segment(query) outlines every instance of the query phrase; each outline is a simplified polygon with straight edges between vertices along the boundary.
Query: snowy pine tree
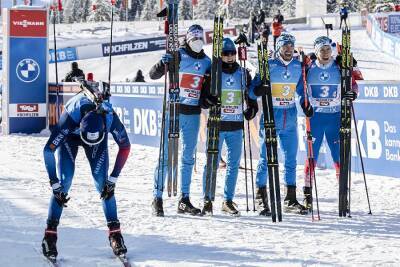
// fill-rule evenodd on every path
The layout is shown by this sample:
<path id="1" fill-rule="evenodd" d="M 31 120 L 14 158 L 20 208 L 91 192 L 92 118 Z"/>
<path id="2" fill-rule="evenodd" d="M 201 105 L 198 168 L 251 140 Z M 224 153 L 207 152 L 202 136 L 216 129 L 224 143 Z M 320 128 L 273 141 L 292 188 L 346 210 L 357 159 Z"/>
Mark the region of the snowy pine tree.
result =
<path id="1" fill-rule="evenodd" d="M 81 19 L 84 12 L 82 5 L 81 7 L 82 3 L 81 0 L 66 0 L 64 3 L 63 17 L 65 23 L 70 23 L 79 22 Z"/>
<path id="2" fill-rule="evenodd" d="M 143 7 L 143 9 L 141 15 L 141 19 L 144 20 L 153 20 L 157 19 L 157 16 L 156 16 L 159 11 L 159 4 L 157 0 L 145 0 Z"/>
<path id="3" fill-rule="evenodd" d="M 250 11 L 253 10 L 253 5 L 252 1 L 244 0 L 232 0 L 232 4 L 229 7 L 229 13 L 231 18 L 240 18 L 244 19 L 249 18 L 250 15 Z"/>
<path id="4" fill-rule="evenodd" d="M 88 21 L 93 21 L 97 22 L 102 21 L 110 21 L 111 19 L 111 10 L 112 6 L 110 2 L 110 0 L 93 0 L 92 4 L 94 8 L 92 9 L 88 19 Z M 114 20 L 118 20 L 119 16 L 119 10 L 114 7 Z"/>
<path id="5" fill-rule="evenodd" d="M 192 19 L 192 11 L 193 13 L 192 4 L 192 0 L 180 0 L 179 7 L 179 19 L 185 20 L 189 20 Z"/>
<path id="6" fill-rule="evenodd" d="M 197 5 L 194 9 L 194 19 L 210 19 L 214 18 L 215 11 L 217 10 L 217 1 L 213 0 L 198 0 L 198 4 Z"/>
<path id="7" fill-rule="evenodd" d="M 284 16 L 287 17 L 295 17 L 296 13 L 296 0 L 285 0 L 281 7 L 281 11 Z"/>

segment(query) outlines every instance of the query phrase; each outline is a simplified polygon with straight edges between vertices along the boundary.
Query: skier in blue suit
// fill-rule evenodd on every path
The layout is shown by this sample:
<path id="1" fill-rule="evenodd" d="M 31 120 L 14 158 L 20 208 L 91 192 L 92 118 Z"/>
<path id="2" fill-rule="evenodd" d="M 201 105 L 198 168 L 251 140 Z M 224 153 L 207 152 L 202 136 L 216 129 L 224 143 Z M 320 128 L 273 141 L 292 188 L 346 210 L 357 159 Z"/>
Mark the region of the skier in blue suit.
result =
<path id="1" fill-rule="evenodd" d="M 240 214 L 235 203 L 233 201 L 238 174 L 242 149 L 243 135 L 243 119 L 249 120 L 253 119 L 258 111 L 258 105 L 256 100 L 249 99 L 248 94 L 248 89 L 251 83 L 251 77 L 248 71 L 240 66 L 236 61 L 236 48 L 234 42 L 228 38 L 223 39 L 222 59 L 221 92 L 221 116 L 219 138 L 219 150 L 217 167 L 221 158 L 221 151 L 224 141 L 227 149 L 227 161 L 224 194 L 224 200 L 222 204 L 222 211 L 233 216 L 237 216 Z M 203 215 L 211 215 L 213 211 L 211 195 L 206 195 L 206 174 L 207 166 L 205 166 L 203 176 L 204 206 L 202 212 Z M 209 101 L 204 101 L 203 108 L 210 108 Z M 243 111 L 243 99 L 245 99 L 247 108 Z M 211 93 L 206 95 L 212 97 Z"/>
<path id="2" fill-rule="evenodd" d="M 118 256 L 127 252 L 121 232 L 117 212 L 116 200 L 114 194 L 114 190 L 117 180 L 130 152 L 130 143 L 124 126 L 108 101 L 104 101 L 100 106 L 81 92 L 68 101 L 58 123 L 52 132 L 44 148 L 44 159 L 53 193 L 51 199 L 48 213 L 47 226 L 42 243 L 43 252 L 44 256 L 55 258 L 58 254 L 56 246 L 57 238 L 57 229 L 63 209 L 69 201 L 68 192 L 71 186 L 75 168 L 75 161 L 79 146 L 82 146 L 90 165 L 96 188 L 100 195 L 102 200 L 103 209 L 109 230 L 109 241 L 114 253 Z M 119 148 L 113 170 L 109 176 L 108 133 L 111 133 Z M 89 81 L 85 83 L 95 91 L 99 83 Z M 59 157 L 56 164 L 55 153 Z"/>
<path id="3" fill-rule="evenodd" d="M 293 58 L 295 41 L 294 36 L 284 33 L 277 39 L 277 53 L 276 58 L 268 60 L 270 71 L 270 77 L 272 96 L 274 114 L 276 130 L 279 137 L 280 145 L 282 151 L 285 158 L 284 164 L 285 168 L 284 180 L 286 185 L 285 210 L 288 212 L 294 211 L 301 214 L 307 214 L 307 209 L 297 201 L 296 194 L 296 169 L 297 163 L 296 159 L 298 147 L 297 112 L 295 101 L 295 94 L 303 96 L 304 90 L 301 63 L 297 60 Z M 263 122 L 263 117 L 261 117 L 259 134 L 260 138 L 260 158 L 257 169 L 256 183 L 257 187 L 257 197 L 262 208 L 260 215 L 267 216 L 271 214 L 269 209 L 266 191 L 267 175 L 267 164 L 265 140 L 265 132 Z M 261 84 L 260 76 L 257 74 L 253 80 L 250 97 L 253 98 L 267 94 L 266 90 Z M 312 116 L 312 106 L 304 107 L 304 98 L 301 102 L 305 115 Z"/>
<path id="4" fill-rule="evenodd" d="M 310 120 L 311 133 L 313 138 L 313 153 L 315 164 L 318 160 L 319 152 L 322 142 L 325 137 L 330 150 L 338 178 L 340 167 L 340 134 L 339 134 L 341 114 L 341 88 L 340 55 L 335 60 L 332 56 L 332 40 L 324 35 L 315 39 L 314 46 L 316 59 L 312 60 L 307 69 L 307 93 L 314 111 L 314 115 Z M 311 182 L 309 176 L 310 167 L 308 161 L 305 162 L 305 172 L 304 203 L 307 208 L 311 208 L 312 197 L 311 196 Z M 356 89 L 355 78 L 359 77 L 353 72 L 352 88 L 356 91 L 347 91 L 345 97 L 355 100 L 357 96 Z"/>
<path id="5" fill-rule="evenodd" d="M 179 200 L 177 209 L 178 213 L 187 213 L 193 215 L 200 215 L 201 209 L 194 207 L 190 201 L 190 188 L 192 175 L 194 164 L 194 158 L 200 125 L 200 115 L 201 111 L 200 102 L 203 97 L 204 93 L 209 87 L 211 60 L 203 51 L 204 39 L 203 34 L 203 29 L 200 25 L 194 24 L 188 28 L 185 39 L 179 50 L 179 83 L 180 91 L 179 122 L 182 144 L 182 151 L 180 171 L 181 183 L 181 196 Z M 166 175 L 168 172 L 168 168 L 167 164 L 168 160 L 168 139 L 164 143 L 164 158 L 161 163 L 163 167 L 163 172 L 157 164 L 154 176 L 154 185 L 153 194 L 154 198 L 152 205 L 153 215 L 160 216 L 164 216 L 163 203 L 162 197 Z M 167 53 L 163 55 L 161 60 L 154 65 L 150 71 L 150 79 L 160 79 L 165 73 L 165 65 L 168 65 L 172 60 L 172 55 Z M 168 136 L 168 122 L 164 129 L 165 136 Z M 212 98 L 207 101 L 217 101 Z M 169 118 L 166 118 L 167 123 Z"/>

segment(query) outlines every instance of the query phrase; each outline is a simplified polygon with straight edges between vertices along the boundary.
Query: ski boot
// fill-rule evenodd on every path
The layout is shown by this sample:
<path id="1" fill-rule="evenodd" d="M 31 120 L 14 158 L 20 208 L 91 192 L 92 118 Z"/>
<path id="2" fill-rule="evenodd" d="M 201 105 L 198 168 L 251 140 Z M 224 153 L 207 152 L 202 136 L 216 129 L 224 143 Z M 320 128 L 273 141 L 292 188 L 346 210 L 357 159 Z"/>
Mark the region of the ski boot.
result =
<path id="1" fill-rule="evenodd" d="M 187 213 L 193 215 L 197 215 L 201 213 L 201 210 L 197 208 L 196 208 L 192 205 L 188 196 L 186 198 L 186 196 L 184 197 L 182 196 L 178 203 L 178 207 L 177 212 L 183 214 L 183 213 Z"/>
<path id="2" fill-rule="evenodd" d="M 205 216 L 204 215 L 212 216 L 213 214 L 213 208 L 212 201 L 210 200 L 206 200 L 205 199 L 204 204 L 201 214 L 201 215 Z"/>
<path id="3" fill-rule="evenodd" d="M 296 194 L 296 186 L 287 186 L 287 194 L 284 200 L 285 213 L 286 212 L 291 213 L 295 213 L 299 214 L 304 215 L 308 214 L 308 209 L 302 205 L 297 201 Z"/>
<path id="4" fill-rule="evenodd" d="M 127 253 L 127 249 L 124 243 L 124 240 L 121 233 L 119 221 L 111 221 L 113 222 L 108 222 L 107 225 L 109 228 L 109 242 L 114 254 L 117 256 L 119 256 L 123 255 Z"/>
<path id="5" fill-rule="evenodd" d="M 42 247 L 43 255 L 47 258 L 52 261 L 55 261 L 58 254 L 56 246 L 57 238 L 57 232 L 58 220 L 48 220 L 47 224 L 47 228 L 46 228 L 44 237 L 42 241 Z"/>
<path id="6" fill-rule="evenodd" d="M 266 186 L 262 186 L 264 187 L 257 188 L 256 197 L 257 202 L 258 200 L 258 205 L 261 209 L 260 213 L 258 214 L 261 216 L 271 216 L 271 211 L 268 202 L 268 197 L 267 193 Z"/>
<path id="7" fill-rule="evenodd" d="M 311 187 L 303 187 L 303 190 L 304 196 L 303 204 L 310 212 L 312 208 L 312 196 Z"/>
<path id="8" fill-rule="evenodd" d="M 162 198 L 159 198 L 155 197 L 152 203 L 152 214 L 155 216 L 160 217 L 164 217 L 163 205 L 163 201 Z"/>
<path id="9" fill-rule="evenodd" d="M 237 209 L 237 205 L 231 200 L 224 200 L 222 204 L 222 210 L 223 212 L 228 214 L 232 216 L 240 216 L 240 212 Z"/>

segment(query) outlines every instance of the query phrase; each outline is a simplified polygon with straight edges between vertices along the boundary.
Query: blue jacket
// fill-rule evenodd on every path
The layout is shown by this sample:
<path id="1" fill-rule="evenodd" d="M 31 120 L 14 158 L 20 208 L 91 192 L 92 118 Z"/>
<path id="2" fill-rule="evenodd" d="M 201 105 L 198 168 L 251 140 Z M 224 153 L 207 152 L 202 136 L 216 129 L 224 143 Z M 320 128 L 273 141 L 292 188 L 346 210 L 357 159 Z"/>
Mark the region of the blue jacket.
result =
<path id="1" fill-rule="evenodd" d="M 86 113 L 96 108 L 95 104 L 82 93 L 79 93 L 70 100 L 68 101 L 57 125 L 53 131 L 44 148 L 44 160 L 51 184 L 59 181 L 56 172 L 56 162 L 54 154 L 58 147 L 65 142 L 68 142 L 68 136 L 79 136 L 80 131 L 79 130 L 80 122 Z M 114 168 L 110 176 L 118 177 L 128 157 L 130 149 L 130 142 L 124 126 L 117 115 L 112 108 L 111 103 L 103 103 L 105 112 L 107 133 L 111 133 L 114 139 L 118 145 L 119 149 Z M 103 142 L 107 142 L 107 138 L 105 138 Z"/>

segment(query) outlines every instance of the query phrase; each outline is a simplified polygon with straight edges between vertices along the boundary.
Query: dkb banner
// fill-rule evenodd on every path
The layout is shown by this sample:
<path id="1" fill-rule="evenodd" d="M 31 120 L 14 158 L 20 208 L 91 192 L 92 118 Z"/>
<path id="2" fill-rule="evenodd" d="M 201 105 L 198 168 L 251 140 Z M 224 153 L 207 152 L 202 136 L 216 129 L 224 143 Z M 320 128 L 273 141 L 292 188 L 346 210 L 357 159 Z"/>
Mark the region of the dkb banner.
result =
<path id="1" fill-rule="evenodd" d="M 354 105 L 357 120 L 356 124 L 361 142 L 360 147 L 367 173 L 381 175 L 399 177 L 400 169 L 400 118 L 397 114 L 400 109 L 400 82 L 370 82 L 364 81 L 359 83 L 359 96 Z M 140 83 L 112 84 L 111 89 L 112 96 L 111 101 L 115 110 L 126 127 L 132 143 L 158 147 L 159 143 L 162 113 L 162 104 L 164 89 L 163 84 Z M 299 143 L 298 164 L 304 164 L 306 156 L 305 121 L 304 117 L 298 116 Z M 254 159 L 258 158 L 259 144 L 259 115 L 249 125 L 251 136 Z M 354 125 L 353 124 L 352 153 L 352 162 L 353 170 L 357 172 L 361 171 L 360 161 Z M 75 83 L 65 83 L 61 90 L 60 103 L 65 102 L 79 91 Z M 201 119 L 201 126 L 198 147 L 199 152 L 205 150 L 207 110 L 202 112 Z M 320 156 L 320 164 L 332 168 L 332 163 L 328 146 L 322 146 Z M 50 86 L 50 107 L 54 106 L 56 93 L 51 91 L 54 86 Z M 55 123 L 55 110 L 50 112 L 50 124 Z M 283 155 L 279 154 L 279 160 L 284 160 Z M 300 107 L 298 114 L 302 115 Z"/>

